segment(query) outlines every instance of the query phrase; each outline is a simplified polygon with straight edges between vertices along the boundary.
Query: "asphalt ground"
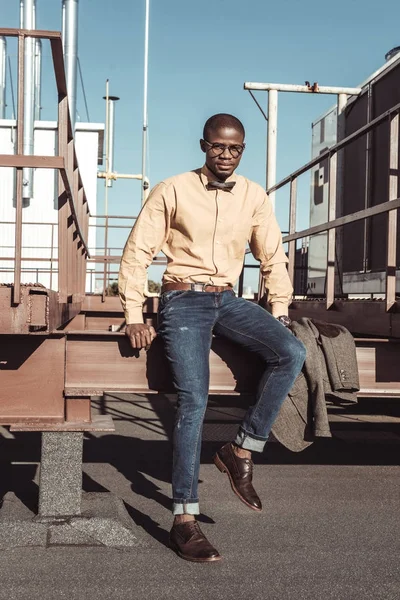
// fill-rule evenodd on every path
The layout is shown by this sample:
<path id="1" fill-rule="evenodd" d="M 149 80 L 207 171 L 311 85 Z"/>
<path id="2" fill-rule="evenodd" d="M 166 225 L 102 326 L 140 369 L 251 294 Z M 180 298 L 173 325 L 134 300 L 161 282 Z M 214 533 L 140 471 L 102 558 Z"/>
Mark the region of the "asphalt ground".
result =
<path id="1" fill-rule="evenodd" d="M 115 395 L 94 403 L 97 411 L 113 415 L 117 432 L 101 435 L 85 434 L 83 489 L 87 492 L 112 492 L 124 500 L 139 544 L 135 548 L 124 550 L 102 547 L 63 546 L 47 548 L 32 546 L 5 549 L 0 552 L 0 600 L 70 599 L 220 600 L 331 600 L 400 600 L 399 524 L 400 492 L 400 399 L 395 404 L 362 402 L 361 407 L 332 414 L 333 439 L 320 440 L 302 453 L 293 454 L 277 443 L 268 443 L 264 454 L 255 457 L 255 486 L 263 502 L 263 513 L 250 511 L 231 491 L 227 476 L 220 473 L 212 463 L 213 454 L 225 441 L 232 439 L 244 409 L 244 399 L 237 397 L 211 398 L 204 427 L 200 490 L 203 530 L 224 557 L 220 563 L 198 564 L 182 561 L 168 547 L 168 532 L 171 524 L 170 491 L 171 432 L 174 414 L 174 397 Z M 37 433 L 11 434 L 5 429 L 0 429 L 0 496 L 12 490 L 25 508 L 34 511 L 37 503 L 37 465 L 40 458 L 40 437 Z"/>

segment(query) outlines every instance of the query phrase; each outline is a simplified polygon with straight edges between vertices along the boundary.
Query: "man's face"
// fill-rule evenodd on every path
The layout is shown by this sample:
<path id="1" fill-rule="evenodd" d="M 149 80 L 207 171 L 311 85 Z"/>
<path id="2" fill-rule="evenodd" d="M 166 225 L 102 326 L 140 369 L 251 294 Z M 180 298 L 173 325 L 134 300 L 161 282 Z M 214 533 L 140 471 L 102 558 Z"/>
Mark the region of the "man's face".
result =
<path id="1" fill-rule="evenodd" d="M 241 153 L 236 156 L 236 147 L 240 150 L 244 142 L 243 135 L 235 129 L 226 127 L 212 131 L 207 134 L 207 140 L 200 140 L 200 145 L 202 150 L 206 155 L 206 165 L 209 169 L 219 180 L 224 181 L 233 173 L 238 166 L 240 162 L 242 154 Z M 211 146 L 214 144 L 220 144 L 233 147 L 233 157 L 229 148 L 225 148 L 222 153 L 220 149 Z"/>

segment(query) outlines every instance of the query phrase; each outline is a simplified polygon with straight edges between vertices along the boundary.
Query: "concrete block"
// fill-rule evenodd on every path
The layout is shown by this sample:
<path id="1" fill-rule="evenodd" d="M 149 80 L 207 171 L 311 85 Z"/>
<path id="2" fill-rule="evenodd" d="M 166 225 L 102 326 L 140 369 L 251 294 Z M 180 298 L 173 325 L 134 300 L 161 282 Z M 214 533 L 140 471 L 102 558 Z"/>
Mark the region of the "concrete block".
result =
<path id="1" fill-rule="evenodd" d="M 48 546 L 63 546 L 67 545 L 80 546 L 102 546 L 101 542 L 97 541 L 92 537 L 65 522 L 59 525 L 50 525 L 48 531 Z"/>
<path id="2" fill-rule="evenodd" d="M 79 515 L 81 510 L 83 432 L 42 432 L 42 449 L 40 473 L 39 498 L 39 517 L 50 517 Z"/>
<path id="3" fill-rule="evenodd" d="M 9 522 L 0 522 L 0 550 L 8 549 L 16 547 L 37 546 L 45 547 L 47 542 L 47 527 L 45 524 L 37 523 L 30 521 L 13 521 Z"/>

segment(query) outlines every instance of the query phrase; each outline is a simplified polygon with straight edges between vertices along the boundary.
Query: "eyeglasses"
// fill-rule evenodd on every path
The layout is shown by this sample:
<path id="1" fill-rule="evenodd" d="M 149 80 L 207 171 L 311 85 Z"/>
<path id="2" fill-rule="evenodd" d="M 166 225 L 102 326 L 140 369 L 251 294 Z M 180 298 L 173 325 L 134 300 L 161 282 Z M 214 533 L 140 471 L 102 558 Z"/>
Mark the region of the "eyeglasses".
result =
<path id="1" fill-rule="evenodd" d="M 204 142 L 210 146 L 208 150 L 211 155 L 216 157 L 222 155 L 227 148 L 233 158 L 238 158 L 243 152 L 245 148 L 245 144 L 226 145 L 221 143 L 211 143 L 204 138 Z"/>

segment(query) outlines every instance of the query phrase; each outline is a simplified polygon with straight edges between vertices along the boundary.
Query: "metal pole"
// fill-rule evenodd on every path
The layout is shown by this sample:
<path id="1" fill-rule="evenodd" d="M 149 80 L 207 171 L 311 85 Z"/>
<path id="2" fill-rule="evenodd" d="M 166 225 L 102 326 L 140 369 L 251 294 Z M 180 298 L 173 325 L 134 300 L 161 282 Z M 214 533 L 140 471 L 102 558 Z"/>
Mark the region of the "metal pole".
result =
<path id="1" fill-rule="evenodd" d="M 110 174 L 114 172 L 114 151 L 115 129 L 115 104 L 119 99 L 119 97 L 113 96 L 106 96 L 102 99 L 106 99 L 108 111 L 106 108 L 107 122 L 107 130 L 106 132 L 107 136 L 106 145 L 107 143 L 106 152 L 106 183 L 107 187 L 113 187 L 113 178 L 109 177 Z"/>
<path id="2" fill-rule="evenodd" d="M 106 167 L 105 190 L 105 205 L 104 209 L 105 217 L 104 248 L 104 255 L 107 256 L 108 234 L 108 193 L 109 185 L 108 187 L 109 175 L 109 166 L 110 158 L 109 153 L 110 147 L 109 143 L 110 131 L 110 114 L 109 91 L 109 81 L 107 78 L 106 83 L 106 134 Z M 104 264 L 103 281 L 102 302 L 105 302 L 106 294 L 106 271 L 107 263 L 105 260 Z"/>
<path id="3" fill-rule="evenodd" d="M 319 86 L 316 82 L 313 86 L 307 85 L 299 85 L 285 84 L 265 83 L 247 82 L 243 84 L 245 90 L 272 91 L 293 92 L 321 94 L 330 94 L 337 95 L 341 94 L 352 95 L 359 95 L 362 88 L 333 87 L 331 86 Z"/>
<path id="4" fill-rule="evenodd" d="M 27 36 L 24 43 L 24 71 L 25 75 L 24 80 L 24 140 L 23 155 L 34 155 L 34 86 L 35 82 L 34 78 L 35 58 L 35 39 Z M 24 0 L 21 5 L 21 14 L 22 18 L 21 27 L 24 29 L 34 30 L 36 28 L 35 19 L 35 0 Z M 33 184 L 34 172 L 32 168 L 23 168 L 23 207 L 29 206 L 30 201 L 33 197 Z"/>
<path id="5" fill-rule="evenodd" d="M 268 124 L 267 147 L 267 172 L 266 176 L 267 182 L 267 189 L 271 188 L 276 182 L 276 167 L 277 145 L 277 122 L 278 100 L 278 93 L 275 89 L 268 92 Z M 275 192 L 271 192 L 269 196 L 274 210 L 275 208 Z"/>
<path id="6" fill-rule="evenodd" d="M 6 113 L 6 65 L 7 45 L 6 37 L 0 36 L 0 118 L 4 120 Z"/>
<path id="7" fill-rule="evenodd" d="M 105 193 L 105 214 L 107 217 L 108 211 L 108 187 L 109 165 L 110 160 L 109 151 L 110 146 L 109 141 L 110 129 L 109 125 L 110 117 L 109 91 L 109 81 L 107 78 L 106 83 L 106 97 L 105 95 L 106 103 L 106 151 L 105 162 L 106 170 Z"/>
<path id="8" fill-rule="evenodd" d="M 146 178 L 146 162 L 147 146 L 148 124 L 148 52 L 149 30 L 149 8 L 150 0 L 145 0 L 145 34 L 144 57 L 144 90 L 143 113 L 143 125 L 142 148 L 142 193 L 141 195 L 142 205 L 145 201 L 147 196 L 146 192 L 149 187 Z"/>
<path id="9" fill-rule="evenodd" d="M 62 5 L 62 25 L 63 27 L 62 36 L 66 74 L 69 107 L 71 120 L 72 129 L 73 133 L 75 128 L 76 112 L 77 86 L 77 67 L 78 45 L 78 0 L 63 0 Z"/>
<path id="10" fill-rule="evenodd" d="M 42 52 L 42 43 L 40 39 L 36 39 L 35 42 L 35 101 L 35 105 L 34 116 L 35 120 L 40 120 L 41 116 L 41 74 Z"/>
<path id="11" fill-rule="evenodd" d="M 385 293 L 386 297 L 386 311 L 390 311 L 396 302 L 396 277 L 397 223 L 397 211 L 393 210 L 388 212 L 387 230 L 386 279 Z M 397 199 L 399 177 L 398 173 L 399 155 L 399 135 L 400 127 L 399 123 L 400 119 L 399 112 L 391 117 L 390 124 L 389 153 L 389 195 L 388 200 L 393 201 Z"/>
<path id="12" fill-rule="evenodd" d="M 343 215 L 344 209 L 344 149 L 337 151 L 336 200 L 336 213 L 334 217 Z M 343 295 L 343 229 L 339 227 L 336 231 L 336 249 L 337 271 L 337 277 L 338 289 L 335 291 Z M 341 93 L 337 99 L 337 143 L 345 138 L 346 132 L 345 109 L 348 98 L 347 94 Z"/>

